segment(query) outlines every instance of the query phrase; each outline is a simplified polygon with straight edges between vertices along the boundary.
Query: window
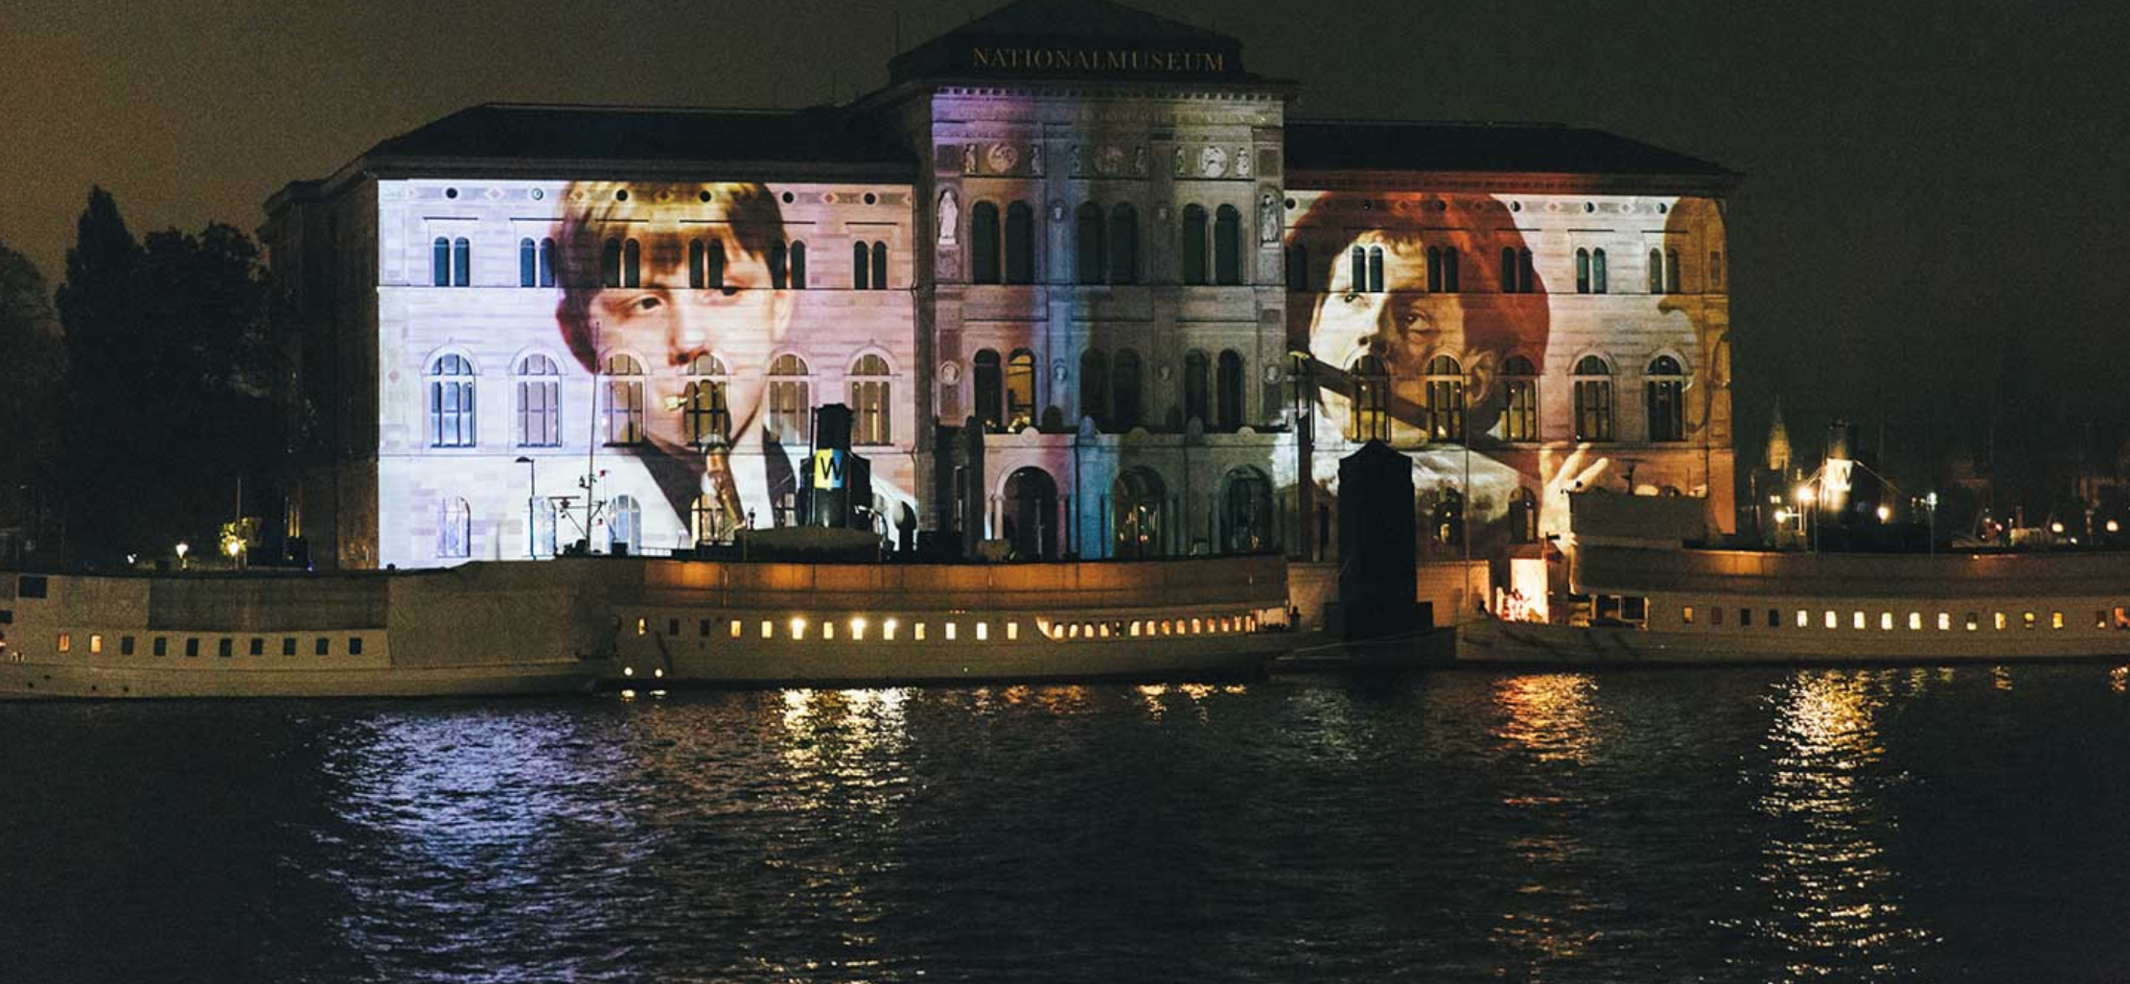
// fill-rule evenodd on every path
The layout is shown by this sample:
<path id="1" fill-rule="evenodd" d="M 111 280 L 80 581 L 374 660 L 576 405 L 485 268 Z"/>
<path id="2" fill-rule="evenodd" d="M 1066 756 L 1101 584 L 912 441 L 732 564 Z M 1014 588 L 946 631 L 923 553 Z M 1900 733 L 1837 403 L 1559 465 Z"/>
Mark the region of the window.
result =
<path id="1" fill-rule="evenodd" d="M 792 241 L 787 251 L 788 274 L 787 279 L 788 286 L 792 289 L 806 289 L 808 285 L 807 268 L 807 247 L 803 241 Z"/>
<path id="2" fill-rule="evenodd" d="M 1241 429 L 1245 417 L 1244 394 L 1245 365 L 1242 355 L 1234 350 L 1223 350 L 1219 357 L 1216 381 L 1218 429 L 1224 432 L 1233 432 Z"/>
<path id="3" fill-rule="evenodd" d="M 1356 244 L 1350 252 L 1350 292 L 1384 292 L 1384 258 L 1381 246 L 1364 247 Z"/>
<path id="4" fill-rule="evenodd" d="M 622 286 L 623 271 L 623 246 L 619 239 L 609 238 L 603 243 L 601 254 L 601 283 L 603 287 L 613 288 Z"/>
<path id="5" fill-rule="evenodd" d="M 1223 285 L 1242 285 L 1242 251 L 1240 217 L 1238 210 L 1232 206 L 1223 204 L 1217 208 L 1214 226 L 1214 252 L 1216 281 Z"/>
<path id="6" fill-rule="evenodd" d="M 1005 279 L 1008 284 L 1030 284 L 1035 283 L 1033 211 L 1026 202 L 1013 202 L 1007 209 L 1005 225 Z"/>
<path id="7" fill-rule="evenodd" d="M 1675 249 L 1665 251 L 1665 293 L 1679 293 L 1682 289 L 1680 262 L 1680 253 Z"/>
<path id="8" fill-rule="evenodd" d="M 1459 251 L 1453 247 L 1431 247 L 1426 250 L 1428 291 L 1452 293 L 1460 292 Z"/>
<path id="9" fill-rule="evenodd" d="M 521 359 L 517 367 L 517 445 L 528 447 L 559 447 L 559 369 L 553 360 L 544 355 L 534 354 Z"/>
<path id="10" fill-rule="evenodd" d="M 297 640 L 293 637 L 283 637 L 281 644 L 281 656 L 295 656 L 297 652 Z"/>
<path id="11" fill-rule="evenodd" d="M 622 245 L 622 266 L 619 286 L 631 288 L 641 287 L 641 247 L 638 240 L 631 238 L 624 241 Z"/>
<path id="12" fill-rule="evenodd" d="M 1464 440 L 1464 381 L 1460 364 L 1453 358 L 1443 355 L 1431 359 L 1427 366 L 1424 390 L 1428 440 L 1432 442 L 1460 442 Z"/>
<path id="13" fill-rule="evenodd" d="M 534 498 L 529 500 L 530 552 L 533 557 L 554 557 L 557 553 L 557 507 L 555 502 L 548 498 Z"/>
<path id="14" fill-rule="evenodd" d="M 1724 609 L 1719 606 L 1711 606 L 1712 625 L 1721 626 L 1724 622 Z"/>
<path id="15" fill-rule="evenodd" d="M 452 286 L 465 287 L 470 285 L 470 245 L 467 238 L 459 237 L 454 240 L 452 246 Z"/>
<path id="16" fill-rule="evenodd" d="M 231 658 L 234 654 L 233 640 L 225 637 L 219 640 L 217 645 L 218 657 L 223 658 Z"/>
<path id="17" fill-rule="evenodd" d="M 248 654 L 252 656 L 260 656 L 264 654 L 264 642 L 263 638 L 255 637 L 249 640 Z"/>
<path id="18" fill-rule="evenodd" d="M 436 287 L 447 287 L 451 285 L 451 243 L 448 238 L 439 236 L 434 239 L 432 245 L 432 285 Z"/>
<path id="19" fill-rule="evenodd" d="M 123 635 L 120 640 L 120 654 L 124 656 L 131 656 L 135 654 L 136 648 L 135 637 L 128 635 Z"/>
<path id="20" fill-rule="evenodd" d="M 1504 364 L 1503 374 L 1506 382 L 1504 413 L 1504 439 L 1514 442 L 1525 442 L 1538 440 L 1538 410 L 1536 369 L 1527 357 L 1511 356 Z"/>
<path id="21" fill-rule="evenodd" d="M 151 646 L 153 655 L 160 657 L 168 655 L 168 639 L 165 637 L 155 637 Z"/>
<path id="22" fill-rule="evenodd" d="M 1105 233 L 1106 221 L 1101 205 L 1090 202 L 1081 204 L 1077 212 L 1076 233 L 1076 272 L 1080 284 L 1098 284 L 1103 282 L 1108 270 Z"/>
<path id="23" fill-rule="evenodd" d="M 683 404 L 684 429 L 691 444 L 698 447 L 722 446 L 730 442 L 730 415 L 727 402 L 728 384 L 726 367 L 714 355 L 702 354 L 694 358 L 688 368 L 690 378 L 685 388 Z"/>
<path id="24" fill-rule="evenodd" d="M 1607 256 L 1605 249 L 1599 248 L 1592 251 L 1592 263 L 1591 268 L 1592 292 L 1596 294 L 1604 294 L 1608 292 Z"/>
<path id="25" fill-rule="evenodd" d="M 690 529 L 697 545 L 724 542 L 729 534 L 723 510 L 716 495 L 704 491 L 692 501 L 690 512 Z"/>
<path id="26" fill-rule="evenodd" d="M 556 246 L 553 238 L 541 238 L 538 248 L 538 287 L 555 287 L 554 260 Z"/>
<path id="27" fill-rule="evenodd" d="M 989 202 L 978 202 L 971 208 L 970 251 L 970 280 L 979 284 L 1001 284 L 999 212 L 996 205 Z"/>
<path id="28" fill-rule="evenodd" d="M 1348 367 L 1349 397 L 1352 415 L 1351 428 L 1348 437 L 1355 442 L 1389 441 L 1391 435 L 1389 408 L 1391 382 L 1385 361 L 1373 354 L 1362 356 Z"/>
<path id="29" fill-rule="evenodd" d="M 769 387 L 770 407 L 768 430 L 772 439 L 787 445 L 803 445 L 810 440 L 810 401 L 808 367 L 798 356 L 788 353 L 775 358 L 768 373 L 771 378 Z"/>
<path id="30" fill-rule="evenodd" d="M 718 240 L 698 241 L 691 242 L 690 253 L 690 286 L 699 289 L 724 289 L 726 260 L 723 242 Z"/>
<path id="31" fill-rule="evenodd" d="M 1661 294 L 1666 293 L 1662 252 L 1657 249 L 1651 249 L 1648 254 L 1647 266 L 1648 270 L 1648 293 L 1653 294 Z"/>
<path id="32" fill-rule="evenodd" d="M 1130 349 L 1117 352 L 1114 360 L 1112 397 L 1110 405 L 1118 429 L 1127 430 L 1141 424 L 1141 361 L 1136 352 Z"/>
<path id="33" fill-rule="evenodd" d="M 1114 284 L 1135 284 L 1139 282 L 1138 242 L 1139 238 L 1135 207 L 1130 204 L 1119 204 L 1111 210 L 1111 224 L 1109 240 L 1107 244 L 1110 264 L 1110 282 Z"/>
<path id="34" fill-rule="evenodd" d="M 608 521 L 609 536 L 608 543 L 610 553 L 617 555 L 636 555 L 640 553 L 641 541 L 641 513 L 639 505 L 633 497 L 622 495 L 611 500 Z"/>
<path id="35" fill-rule="evenodd" d="M 357 636 L 348 638 L 347 649 L 349 655 L 361 655 L 363 652 L 363 641 L 362 637 Z"/>
<path id="36" fill-rule="evenodd" d="M 538 271 L 538 247 L 532 238 L 522 238 L 519 245 L 519 270 L 521 287 L 533 287 L 537 285 Z"/>
<path id="37" fill-rule="evenodd" d="M 1285 276 L 1287 290 L 1291 292 L 1305 292 L 1309 290 L 1308 254 L 1305 246 L 1297 244 L 1288 248 L 1285 255 Z"/>
<path id="38" fill-rule="evenodd" d="M 1535 277 L 1531 250 L 1526 248 L 1502 247 L 1500 274 L 1502 293 L 1531 293 L 1535 288 Z"/>
<path id="39" fill-rule="evenodd" d="M 1210 360 L 1202 350 L 1194 349 L 1186 353 L 1184 363 L 1184 418 L 1186 422 L 1194 419 L 1209 427 L 1211 422 Z"/>
<path id="40" fill-rule="evenodd" d="M 875 241 L 871 247 L 872 279 L 873 290 L 889 290 L 888 265 L 888 248 L 885 242 Z"/>
<path id="41" fill-rule="evenodd" d="M 1607 294 L 1607 259 L 1605 250 L 1601 248 L 1593 250 L 1579 248 L 1576 255 L 1577 263 L 1577 294 Z"/>
<path id="42" fill-rule="evenodd" d="M 1185 207 L 1181 224 L 1180 259 L 1181 281 L 1186 284 L 1199 285 L 1209 283 L 1209 274 L 1207 258 L 1207 213 L 1201 206 L 1193 204 Z"/>
<path id="43" fill-rule="evenodd" d="M 871 290 L 871 273 L 870 250 L 865 242 L 855 242 L 852 247 L 852 288 L 858 290 Z"/>
<path id="44" fill-rule="evenodd" d="M 323 637 L 315 639 L 315 644 L 314 651 L 316 656 L 326 656 L 330 654 L 330 640 Z"/>
<path id="45" fill-rule="evenodd" d="M 1576 252 L 1576 293 L 1581 294 L 1587 294 L 1591 292 L 1591 258 L 1588 250 L 1584 248 L 1578 248 Z"/>
<path id="46" fill-rule="evenodd" d="M 1653 442 L 1675 442 L 1685 440 L 1683 385 L 1683 372 L 1677 360 L 1668 355 L 1661 355 L 1651 362 L 1648 368 L 1648 378 L 1645 385 L 1649 440 Z"/>
<path id="47" fill-rule="evenodd" d="M 470 510 L 465 500 L 457 497 L 447 496 L 440 501 L 438 507 L 438 524 L 436 536 L 436 556 L 446 559 L 470 557 Z"/>
<path id="48" fill-rule="evenodd" d="M 1017 431 L 1033 423 L 1034 415 L 1035 357 L 1027 348 L 1014 351 L 1009 358 L 1005 378 L 1007 429 Z"/>
<path id="49" fill-rule="evenodd" d="M 438 357 L 430 366 L 429 438 L 431 447 L 472 447 L 475 443 L 475 381 L 473 368 L 468 360 L 458 354 L 447 354 Z"/>
<path id="50" fill-rule="evenodd" d="M 859 445 L 884 445 L 890 443 L 890 390 L 889 367 L 884 359 L 874 353 L 860 357 L 852 367 L 849 385 L 851 406 L 855 414 L 853 443 Z"/>
<path id="51" fill-rule="evenodd" d="M 1695 618 L 1695 611 L 1693 606 L 1682 606 L 1681 615 L 1681 623 L 1689 625 L 1694 624 Z"/>
<path id="52" fill-rule="evenodd" d="M 973 359 L 972 379 L 976 417 L 986 430 L 995 432 L 1001 429 L 1004 422 L 1002 402 L 1002 375 L 1000 358 L 997 352 L 989 349 L 978 350 Z"/>
<path id="53" fill-rule="evenodd" d="M 1090 349 L 1081 354 L 1079 380 L 1080 384 L 1079 401 L 1080 415 L 1084 418 L 1092 418 L 1100 427 L 1106 427 L 1109 419 L 1108 407 L 1109 385 L 1108 362 L 1106 353 L 1098 349 Z"/>
<path id="54" fill-rule="evenodd" d="M 1575 365 L 1574 395 L 1575 415 L 1575 436 L 1578 441 L 1597 442 L 1613 440 L 1612 385 L 1609 367 L 1603 359 L 1593 355 L 1584 357 Z"/>
<path id="55" fill-rule="evenodd" d="M 1385 291 L 1384 252 L 1381 246 L 1373 246 L 1368 249 L 1367 276 L 1367 291 L 1374 293 L 1381 293 Z"/>
<path id="56" fill-rule="evenodd" d="M 644 369 L 642 363 L 631 355 L 616 353 L 608 357 L 604 368 L 608 379 L 604 392 L 605 443 L 609 445 L 637 445 L 643 442 L 643 417 Z"/>
<path id="57" fill-rule="evenodd" d="M 1511 541 L 1517 543 L 1532 543 L 1538 541 L 1538 513 L 1535 495 L 1527 488 L 1520 487 L 1509 497 L 1508 518 Z"/>

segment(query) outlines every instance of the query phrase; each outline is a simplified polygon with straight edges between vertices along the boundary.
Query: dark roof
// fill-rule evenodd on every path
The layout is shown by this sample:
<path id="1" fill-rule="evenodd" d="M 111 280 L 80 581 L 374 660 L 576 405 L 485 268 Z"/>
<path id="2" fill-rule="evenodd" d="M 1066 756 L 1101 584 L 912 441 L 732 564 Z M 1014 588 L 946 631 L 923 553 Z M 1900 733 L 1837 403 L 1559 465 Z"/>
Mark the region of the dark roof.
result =
<path id="1" fill-rule="evenodd" d="M 1288 119 L 1285 131 L 1286 166 L 1290 172 L 1357 170 L 1455 172 L 1511 172 L 1643 176 L 1737 177 L 1736 173 L 1716 164 L 1607 132 L 1555 124 L 1433 123 Z"/>
<path id="2" fill-rule="evenodd" d="M 855 126 L 841 110 L 827 107 L 795 111 L 768 111 L 503 104 L 471 107 L 376 145 L 368 154 L 372 158 L 646 161 L 651 162 L 800 162 L 820 164 L 887 164 L 914 168 L 914 157 L 867 128 Z"/>
<path id="3" fill-rule="evenodd" d="M 889 63 L 890 80 L 897 83 L 914 78 L 1010 74 L 1014 71 L 973 65 L 971 52 L 977 48 L 1055 49 L 1128 52 L 1188 52 L 1220 55 L 1218 70 L 1207 70 L 1200 61 L 1184 71 L 1220 81 L 1255 81 L 1241 69 L 1241 42 L 1232 36 L 1107 0 L 1017 0 L 895 56 Z M 1062 77 L 1112 79 L 1122 76 L 1175 76 L 1177 69 L 1145 66 L 1102 65 L 1082 68 L 1043 65 L 1026 72 L 1032 77 Z"/>

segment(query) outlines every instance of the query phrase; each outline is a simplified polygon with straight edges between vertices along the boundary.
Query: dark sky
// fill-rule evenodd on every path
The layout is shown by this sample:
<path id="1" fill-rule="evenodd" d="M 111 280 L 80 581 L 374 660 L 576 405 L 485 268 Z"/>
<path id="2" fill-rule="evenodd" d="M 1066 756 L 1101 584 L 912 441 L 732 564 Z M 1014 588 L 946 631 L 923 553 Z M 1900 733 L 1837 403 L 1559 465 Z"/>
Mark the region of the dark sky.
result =
<path id="1" fill-rule="evenodd" d="M 1892 419 L 1895 444 L 1993 380 L 2005 346 L 2018 346 L 2079 414 L 2130 416 L 2130 328 L 2120 301 L 2130 259 L 2121 225 L 2130 219 L 2130 17 L 2122 4 L 2001 5 L 1917 2 L 1539 2 L 1312 2 L 1140 0 L 1138 6 L 1238 35 L 1251 70 L 1302 81 L 1301 115 L 1558 121 L 1597 126 L 1713 160 L 1749 174 L 1730 211 L 1740 447 L 1757 456 L 1769 398 L 1780 392 L 1801 441 L 1829 415 Z M 912 2 L 461 4 L 406 0 L 295 4 L 250 0 L 113 3 L 96 0 L 8 0 L 0 12 L 0 238 L 29 254 L 54 282 L 89 184 L 111 188 L 136 231 L 219 219 L 255 228 L 263 199 L 289 179 L 324 175 L 375 142 L 472 103 L 494 100 L 792 107 L 882 83 L 898 20 L 905 47 L 996 5 L 988 0 Z"/>

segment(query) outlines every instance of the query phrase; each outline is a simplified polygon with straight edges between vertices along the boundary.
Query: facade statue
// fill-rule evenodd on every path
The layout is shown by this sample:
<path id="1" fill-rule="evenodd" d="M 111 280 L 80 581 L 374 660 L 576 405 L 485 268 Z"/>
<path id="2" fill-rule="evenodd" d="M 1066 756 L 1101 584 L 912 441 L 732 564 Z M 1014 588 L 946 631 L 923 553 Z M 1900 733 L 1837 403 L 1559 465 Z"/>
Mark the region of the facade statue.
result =
<path id="1" fill-rule="evenodd" d="M 951 188 L 942 191 L 939 197 L 937 212 L 938 234 L 938 244 L 943 247 L 950 247 L 957 244 L 958 208 L 954 192 Z"/>

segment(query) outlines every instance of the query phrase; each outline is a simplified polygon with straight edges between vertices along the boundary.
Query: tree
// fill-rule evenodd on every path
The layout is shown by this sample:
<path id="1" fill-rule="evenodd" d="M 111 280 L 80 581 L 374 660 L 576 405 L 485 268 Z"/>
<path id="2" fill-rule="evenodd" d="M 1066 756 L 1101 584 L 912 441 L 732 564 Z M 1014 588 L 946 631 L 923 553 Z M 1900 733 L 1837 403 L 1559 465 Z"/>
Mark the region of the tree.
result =
<path id="1" fill-rule="evenodd" d="M 53 458 L 58 441 L 60 383 L 65 359 L 48 288 L 41 274 L 26 257 L 0 243 L 0 434 L 7 438 L 0 442 L 0 528 L 16 527 L 32 542 L 50 543 L 51 507 L 60 500 L 54 483 L 59 473 Z M 20 543 L 0 545 L 0 560 L 24 545 Z"/>

